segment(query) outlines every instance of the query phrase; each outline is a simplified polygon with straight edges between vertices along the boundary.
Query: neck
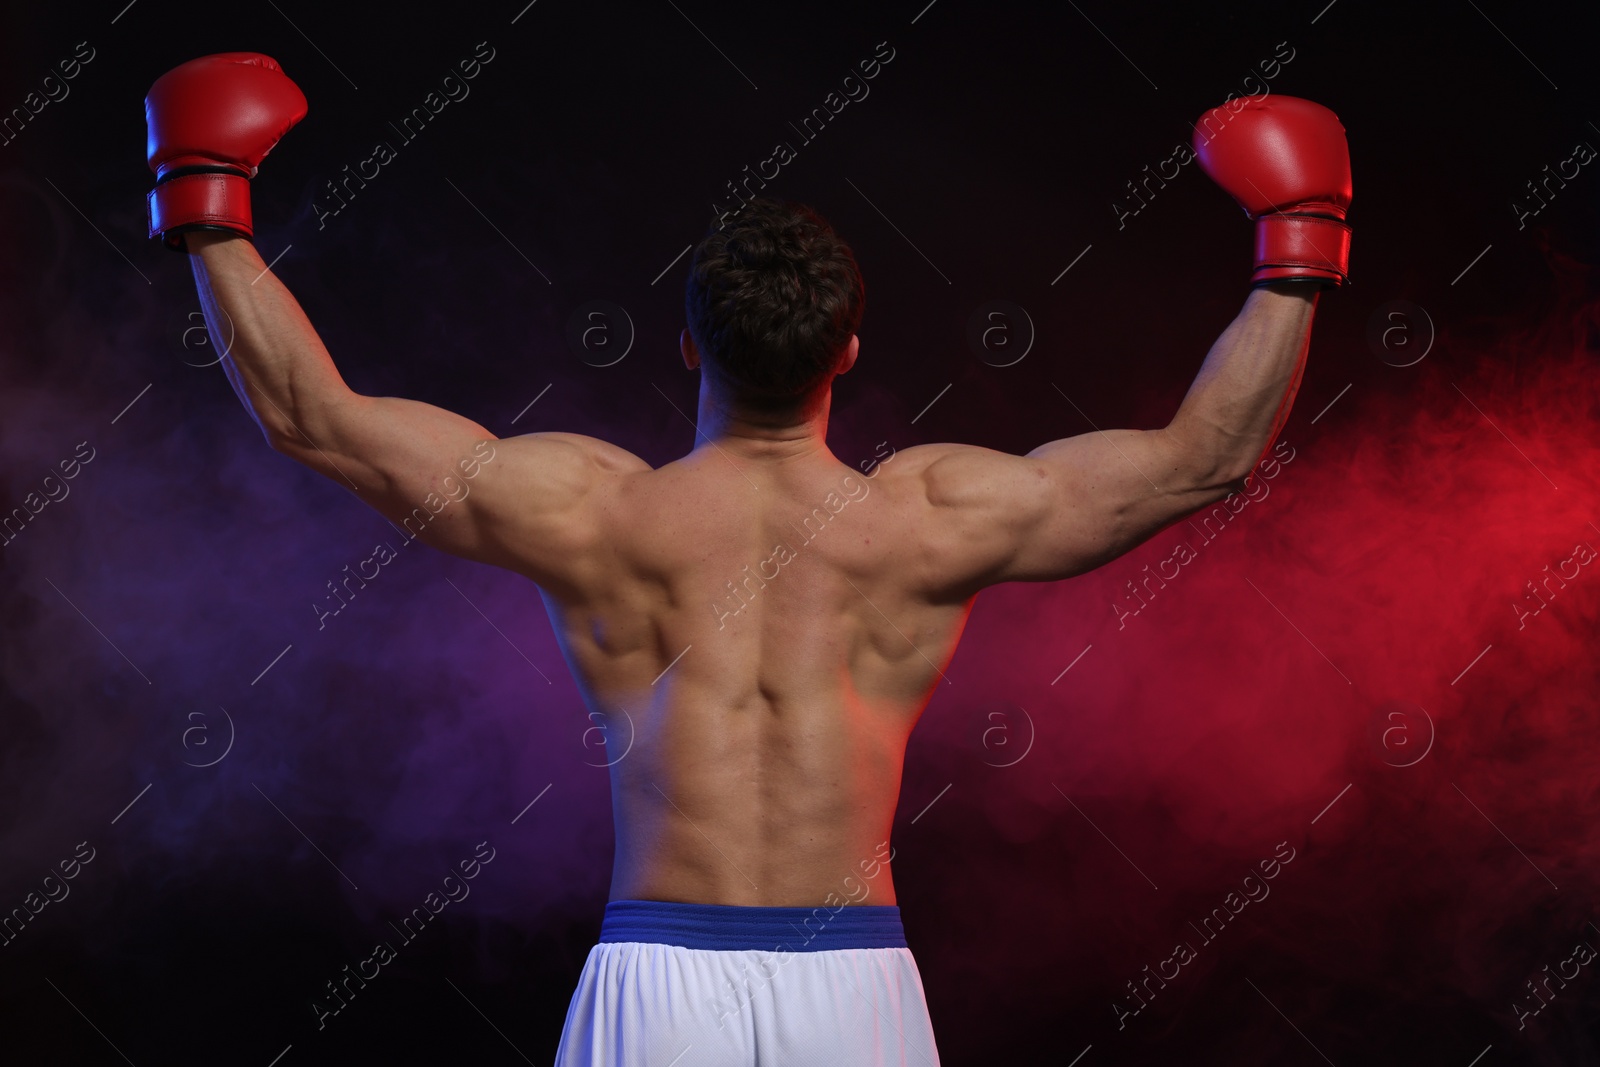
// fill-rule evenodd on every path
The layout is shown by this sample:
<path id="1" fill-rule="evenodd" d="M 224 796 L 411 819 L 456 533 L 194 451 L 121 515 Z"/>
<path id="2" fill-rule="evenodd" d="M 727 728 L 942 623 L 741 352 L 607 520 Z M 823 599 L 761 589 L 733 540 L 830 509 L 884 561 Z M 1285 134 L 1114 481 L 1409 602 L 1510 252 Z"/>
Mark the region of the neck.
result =
<path id="1" fill-rule="evenodd" d="M 768 413 L 741 408 L 702 379 L 698 400 L 696 448 L 702 446 L 708 439 L 723 451 L 750 458 L 795 458 L 827 451 L 825 442 L 832 389 L 825 388 L 815 402 L 806 408 L 784 413 Z"/>

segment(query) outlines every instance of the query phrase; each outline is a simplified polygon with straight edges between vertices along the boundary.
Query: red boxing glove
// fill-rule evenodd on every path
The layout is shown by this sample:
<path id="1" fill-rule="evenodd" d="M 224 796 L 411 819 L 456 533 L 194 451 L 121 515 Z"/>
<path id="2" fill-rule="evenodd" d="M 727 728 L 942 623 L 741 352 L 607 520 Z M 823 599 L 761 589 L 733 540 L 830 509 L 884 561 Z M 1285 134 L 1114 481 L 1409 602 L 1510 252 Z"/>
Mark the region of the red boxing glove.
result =
<path id="1" fill-rule="evenodd" d="M 1333 111 L 1314 102 L 1294 97 L 1275 95 L 1243 98 L 1206 112 L 1195 126 L 1194 147 L 1203 170 L 1234 198 L 1257 225 L 1253 287 L 1272 282 L 1307 281 L 1329 289 L 1347 282 L 1350 229 L 1344 218 L 1352 197 L 1351 170 L 1344 129 Z"/>
<path id="2" fill-rule="evenodd" d="M 305 96 L 270 57 L 249 51 L 208 55 L 182 64 L 156 80 L 146 98 L 148 163 L 158 180 L 146 203 L 150 237 L 161 236 L 168 247 L 186 252 L 182 234 L 190 229 L 223 230 L 253 238 L 248 182 L 273 146 L 308 113 Z"/>

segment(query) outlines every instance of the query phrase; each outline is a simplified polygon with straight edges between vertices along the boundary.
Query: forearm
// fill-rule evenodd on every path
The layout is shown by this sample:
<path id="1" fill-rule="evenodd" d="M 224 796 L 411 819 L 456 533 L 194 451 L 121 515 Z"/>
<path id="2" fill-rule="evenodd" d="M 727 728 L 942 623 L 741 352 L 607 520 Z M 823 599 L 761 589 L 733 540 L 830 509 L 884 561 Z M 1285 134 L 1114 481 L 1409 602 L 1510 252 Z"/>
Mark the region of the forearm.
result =
<path id="1" fill-rule="evenodd" d="M 269 441 L 315 441 L 320 412 L 329 403 L 350 394 L 321 341 L 294 297 L 269 270 L 250 240 L 224 233 L 194 232 L 188 235 L 191 265 L 211 341 L 223 356 L 221 363 L 235 391 Z"/>
<path id="2" fill-rule="evenodd" d="M 1304 370 L 1317 294 L 1316 287 L 1303 283 L 1289 283 L 1253 289 L 1239 314 L 1215 342 L 1166 432 L 1181 438 L 1205 480 L 1218 486 L 1233 486 L 1241 482 L 1271 446 L 1287 419 Z"/>

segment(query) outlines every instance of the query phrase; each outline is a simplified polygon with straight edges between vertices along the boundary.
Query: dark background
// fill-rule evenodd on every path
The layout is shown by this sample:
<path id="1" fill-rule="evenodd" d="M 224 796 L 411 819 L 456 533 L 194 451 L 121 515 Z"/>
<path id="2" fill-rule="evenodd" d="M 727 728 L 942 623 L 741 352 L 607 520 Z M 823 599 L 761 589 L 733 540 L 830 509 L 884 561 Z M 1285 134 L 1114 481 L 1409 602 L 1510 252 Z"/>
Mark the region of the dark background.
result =
<path id="1" fill-rule="evenodd" d="M 727 183 L 789 139 L 799 150 L 767 192 L 814 204 L 855 247 L 869 293 L 858 367 L 838 382 L 829 444 L 844 462 L 926 441 L 959 440 L 1017 452 L 1098 426 L 1162 426 L 1247 291 L 1251 226 L 1192 163 L 1119 227 L 1114 202 L 1185 139 L 1194 118 L 1292 50 L 1267 87 L 1331 106 L 1348 129 L 1354 172 L 1352 285 L 1324 296 L 1280 468 L 1210 542 L 1180 526 L 1082 579 L 986 592 L 910 746 L 895 839 L 899 899 L 946 1064 L 1600 1064 L 1600 960 L 1535 999 L 1528 984 L 1600 939 L 1598 577 L 1573 554 L 1600 543 L 1595 369 L 1598 160 L 1584 167 L 1518 228 L 1528 183 L 1599 140 L 1593 7 L 1521 4 L 972 5 L 575 4 L 561 0 L 361 10 L 286 1 L 238 7 L 115 2 L 24 6 L 4 16 L 0 108 L 14 108 L 86 40 L 95 58 L 1 149 L 0 507 L 10 512 L 85 441 L 95 456 L 0 552 L 0 909 L 9 914 L 83 841 L 95 858 L 0 951 L 0 1061 L 34 1064 L 548 1063 L 606 897 L 612 837 L 605 771 L 532 585 L 416 546 L 319 631 L 310 603 L 393 531 L 351 495 L 269 450 L 213 362 L 186 261 L 144 238 L 143 93 L 169 67 L 211 51 L 258 50 L 277 58 L 311 104 L 252 184 L 259 250 L 304 306 L 353 389 L 441 403 L 503 435 L 552 429 L 602 435 L 659 465 L 689 450 L 696 381 L 675 352 L 687 256 Z M 472 886 L 321 1030 L 310 1005 L 485 840 L 496 852 Z M 882 42 L 895 57 L 810 145 L 789 129 Z M 635 334 L 625 359 L 568 344 L 572 314 L 593 299 L 622 306 Z M 482 41 L 495 57 L 409 144 L 390 129 Z M 1037 336 L 1023 359 L 968 344 L 972 319 L 995 299 L 1023 307 Z M 1190 931 L 1276 849 L 1295 856 L 1211 943 Z M 312 201 L 382 139 L 398 156 L 320 229 Z M 1198 956 L 1119 1029 L 1128 984 L 1188 940 Z M 1184 537 L 1199 555 L 1141 605 L 1128 591 Z"/>

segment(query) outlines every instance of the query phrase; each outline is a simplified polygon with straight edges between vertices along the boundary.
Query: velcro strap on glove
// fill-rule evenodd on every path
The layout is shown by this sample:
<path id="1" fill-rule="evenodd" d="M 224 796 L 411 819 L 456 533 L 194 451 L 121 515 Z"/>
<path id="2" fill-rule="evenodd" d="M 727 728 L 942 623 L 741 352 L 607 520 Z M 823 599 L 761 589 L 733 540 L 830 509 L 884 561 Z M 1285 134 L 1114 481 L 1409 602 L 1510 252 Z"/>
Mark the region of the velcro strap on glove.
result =
<path id="1" fill-rule="evenodd" d="M 248 179 L 233 171 L 203 171 L 177 174 L 159 183 L 147 196 L 147 217 L 150 237 L 162 236 L 165 246 L 184 252 L 182 233 L 190 229 L 211 229 L 231 231 L 253 239 L 253 230 Z"/>
<path id="2" fill-rule="evenodd" d="M 1255 272 L 1251 281 L 1258 286 L 1267 282 L 1302 279 L 1322 282 L 1325 287 L 1337 287 L 1348 282 L 1348 268 L 1351 228 L 1345 221 L 1325 216 L 1305 214 L 1272 213 L 1258 217 L 1256 228 Z"/>

